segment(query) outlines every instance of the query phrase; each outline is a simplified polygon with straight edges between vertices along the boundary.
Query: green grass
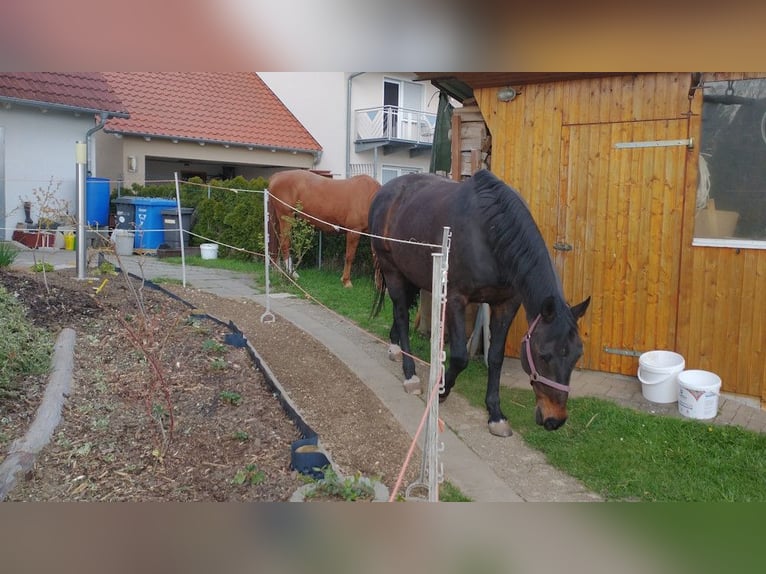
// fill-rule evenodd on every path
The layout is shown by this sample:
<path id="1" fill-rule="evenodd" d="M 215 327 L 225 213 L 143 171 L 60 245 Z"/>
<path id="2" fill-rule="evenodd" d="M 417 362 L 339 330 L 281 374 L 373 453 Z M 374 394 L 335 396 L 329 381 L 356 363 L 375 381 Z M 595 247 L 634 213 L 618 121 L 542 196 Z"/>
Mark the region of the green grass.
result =
<path id="1" fill-rule="evenodd" d="M 18 255 L 18 249 L 10 242 L 0 241 L 0 269 L 8 267 L 13 263 Z"/>
<path id="2" fill-rule="evenodd" d="M 466 496 L 455 486 L 448 481 L 444 481 L 439 488 L 439 502 L 470 502 L 473 500 Z"/>
<path id="3" fill-rule="evenodd" d="M 766 436 L 737 427 L 711 424 L 699 421 L 659 416 L 623 408 L 609 401 L 590 397 L 569 399 L 570 417 L 565 426 L 555 432 L 546 431 L 534 423 L 534 396 L 531 390 L 505 389 L 501 389 L 501 405 L 515 431 L 519 433 L 529 445 L 543 452 L 551 464 L 582 481 L 585 486 L 609 500 L 712 502 L 728 501 L 749 502 L 766 500 Z M 484 381 L 460 381 L 458 391 L 467 396 L 472 404 L 483 407 Z"/>
<path id="4" fill-rule="evenodd" d="M 581 481 L 585 486 L 608 500 L 740 502 L 766 501 L 766 436 L 739 427 L 719 425 L 697 420 L 666 417 L 639 412 L 596 398 L 574 398 L 569 401 L 569 421 L 557 432 L 547 432 L 534 423 L 534 397 L 531 390 L 502 388 L 501 404 L 513 428 L 529 445 L 543 453 L 551 464 Z M 354 286 L 351 290 L 342 288 L 339 271 L 300 269 L 299 285 L 319 301 L 385 341 L 390 327 L 391 304 L 389 299 L 377 319 L 369 318 L 375 292 L 371 278 L 352 276 Z M 474 359 L 459 377 L 454 391 L 464 395 L 474 405 L 483 409 L 487 372 L 482 360 Z M 425 337 L 412 333 L 413 351 L 419 358 L 428 359 L 430 346 Z"/>
<path id="5" fill-rule="evenodd" d="M 7 396 L 16 396 L 23 390 L 18 387 L 18 381 L 27 375 L 47 372 L 50 367 L 50 359 L 53 348 L 53 336 L 44 329 L 36 327 L 29 322 L 26 316 L 24 307 L 13 294 L 8 292 L 4 287 L 0 286 L 0 322 L 3 326 L 3 334 L 0 338 L 0 401 Z"/>

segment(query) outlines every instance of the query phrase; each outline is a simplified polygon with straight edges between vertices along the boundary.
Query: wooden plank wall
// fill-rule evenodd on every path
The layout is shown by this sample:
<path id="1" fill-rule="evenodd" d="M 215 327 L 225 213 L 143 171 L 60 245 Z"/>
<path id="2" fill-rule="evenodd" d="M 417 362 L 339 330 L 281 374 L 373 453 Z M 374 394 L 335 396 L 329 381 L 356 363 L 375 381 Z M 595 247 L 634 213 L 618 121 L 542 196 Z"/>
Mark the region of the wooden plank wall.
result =
<path id="1" fill-rule="evenodd" d="M 519 87 L 516 99 L 510 102 L 497 101 L 497 88 L 475 89 L 475 95 L 492 137 L 492 171 L 521 192 L 526 199 L 548 245 L 556 241 L 559 228 L 559 210 L 566 176 L 563 139 L 573 132 L 566 127 L 664 120 L 687 120 L 689 136 L 699 142 L 700 132 L 701 90 L 697 90 L 692 101 L 688 98 L 691 77 L 690 73 L 656 73 L 536 84 Z M 672 338 L 667 345 L 686 357 L 687 368 L 700 368 L 718 373 L 723 381 L 723 390 L 766 399 L 766 355 L 763 348 L 766 343 L 766 250 L 691 247 L 697 179 L 697 149 L 678 155 L 678 165 L 667 167 L 686 174 L 682 189 L 670 190 L 683 196 L 680 229 L 657 228 L 654 222 L 647 223 L 652 233 L 681 235 L 681 253 L 674 264 L 681 268 L 669 270 L 678 278 L 677 311 L 666 320 L 672 323 Z M 595 188 L 606 190 L 630 173 L 630 165 L 589 175 Z M 584 357 L 581 367 L 636 373 L 637 358 L 618 361 L 619 365 L 603 365 Z M 518 356 L 519 342 L 527 326 L 521 315 L 513 325 L 506 344 L 506 355 Z M 590 310 L 583 323 L 586 354 L 590 329 L 602 332 L 614 328 L 601 317 L 598 325 L 591 324 Z M 594 275 L 583 289 L 603 290 L 609 277 Z M 624 212 L 606 213 L 607 217 L 627 217 Z M 565 292 L 568 297 L 573 286 L 565 281 Z M 729 78 L 719 74 L 714 79 Z"/>

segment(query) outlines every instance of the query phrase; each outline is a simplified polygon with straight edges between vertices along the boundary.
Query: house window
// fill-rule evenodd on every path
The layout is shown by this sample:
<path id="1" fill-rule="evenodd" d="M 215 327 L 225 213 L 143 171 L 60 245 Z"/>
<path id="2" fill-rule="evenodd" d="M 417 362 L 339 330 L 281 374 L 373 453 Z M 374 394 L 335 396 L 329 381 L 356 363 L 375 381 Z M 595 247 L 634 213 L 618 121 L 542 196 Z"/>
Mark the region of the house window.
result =
<path id="1" fill-rule="evenodd" d="M 413 173 L 419 173 L 423 171 L 419 168 L 407 167 L 395 166 L 383 165 L 382 168 L 382 183 L 384 184 L 393 179 L 402 175 Z"/>
<path id="2" fill-rule="evenodd" d="M 694 237 L 694 245 L 719 245 L 737 247 L 766 248 L 766 79 L 707 82 L 704 87 L 702 115 L 702 135 L 700 145 L 699 183 L 697 192 Z"/>

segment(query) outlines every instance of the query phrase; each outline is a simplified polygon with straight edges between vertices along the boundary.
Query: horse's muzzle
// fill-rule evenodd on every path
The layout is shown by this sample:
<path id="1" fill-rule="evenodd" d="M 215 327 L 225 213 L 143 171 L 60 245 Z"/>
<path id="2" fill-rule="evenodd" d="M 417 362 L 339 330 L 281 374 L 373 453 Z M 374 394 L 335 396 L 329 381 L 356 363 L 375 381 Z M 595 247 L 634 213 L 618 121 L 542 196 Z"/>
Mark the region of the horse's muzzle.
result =
<path id="1" fill-rule="evenodd" d="M 537 406 L 535 413 L 535 417 L 536 423 L 544 428 L 549 431 L 557 430 L 559 428 L 566 422 L 566 418 L 558 419 L 560 418 L 551 417 L 543 418 L 542 410 Z"/>

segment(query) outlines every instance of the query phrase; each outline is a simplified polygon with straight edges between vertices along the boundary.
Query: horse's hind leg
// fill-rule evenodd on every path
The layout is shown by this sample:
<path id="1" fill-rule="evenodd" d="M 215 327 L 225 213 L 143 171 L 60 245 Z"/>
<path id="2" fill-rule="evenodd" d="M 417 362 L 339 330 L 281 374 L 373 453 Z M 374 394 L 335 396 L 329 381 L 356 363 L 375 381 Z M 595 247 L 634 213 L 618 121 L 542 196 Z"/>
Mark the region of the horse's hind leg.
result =
<path id="1" fill-rule="evenodd" d="M 403 385 L 406 393 L 417 394 L 422 393 L 420 379 L 415 373 L 415 364 L 411 352 L 409 336 L 409 309 L 414 300 L 414 294 L 418 292 L 413 287 L 406 285 L 393 286 L 387 281 L 388 290 L 393 304 L 393 325 L 390 332 L 392 345 L 398 342 L 401 349 L 402 359 L 402 366 L 405 379 Z"/>
<path id="2" fill-rule="evenodd" d="M 388 352 L 388 356 L 390 360 L 395 361 L 401 359 L 402 355 L 400 344 L 400 340 L 398 330 L 394 321 L 389 332 L 390 345 Z"/>
<path id="3" fill-rule="evenodd" d="M 348 231 L 346 234 L 346 246 L 344 268 L 341 280 L 345 288 L 352 288 L 352 283 L 350 277 L 351 270 L 360 238 L 360 235 L 352 231 Z"/>

